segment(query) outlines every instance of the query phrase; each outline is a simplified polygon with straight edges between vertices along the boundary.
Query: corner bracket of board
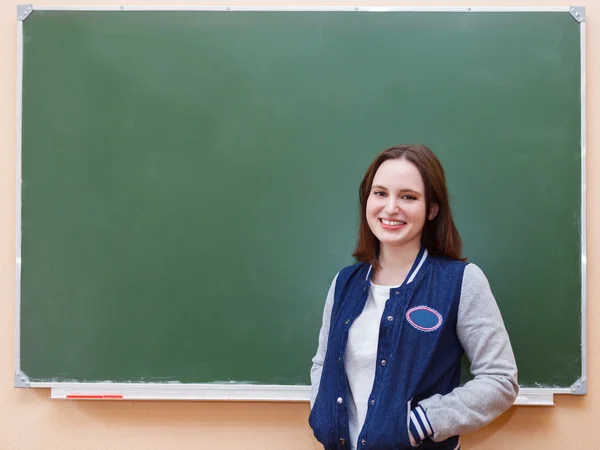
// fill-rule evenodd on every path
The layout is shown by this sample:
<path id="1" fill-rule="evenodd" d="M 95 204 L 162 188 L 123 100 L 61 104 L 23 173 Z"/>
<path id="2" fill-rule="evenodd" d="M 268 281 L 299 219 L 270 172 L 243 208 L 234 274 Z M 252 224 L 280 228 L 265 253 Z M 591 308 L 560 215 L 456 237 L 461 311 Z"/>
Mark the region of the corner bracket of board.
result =
<path id="1" fill-rule="evenodd" d="M 24 373 L 20 372 L 15 372 L 14 377 L 14 387 L 21 388 L 27 388 L 31 387 L 30 385 L 30 381 L 26 375 Z"/>
<path id="2" fill-rule="evenodd" d="M 585 7 L 583 6 L 572 6 L 574 7 L 570 7 L 570 12 L 573 17 L 580 23 L 585 21 Z"/>
<path id="3" fill-rule="evenodd" d="M 17 17 L 19 21 L 24 21 L 33 11 L 33 5 L 31 4 L 21 4 L 17 5 Z"/>
<path id="4" fill-rule="evenodd" d="M 578 395 L 583 395 L 587 394 L 587 386 L 586 379 L 584 378 L 579 378 L 571 387 L 571 394 Z"/>

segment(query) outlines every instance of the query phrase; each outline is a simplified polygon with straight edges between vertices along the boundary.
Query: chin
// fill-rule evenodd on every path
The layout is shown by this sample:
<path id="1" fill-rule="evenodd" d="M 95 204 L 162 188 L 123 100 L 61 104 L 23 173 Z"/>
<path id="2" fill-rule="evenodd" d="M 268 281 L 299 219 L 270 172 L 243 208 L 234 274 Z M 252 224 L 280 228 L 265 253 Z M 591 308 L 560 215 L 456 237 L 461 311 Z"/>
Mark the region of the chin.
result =
<path id="1" fill-rule="evenodd" d="M 416 246 L 420 246 L 420 240 L 416 238 L 405 237 L 396 239 L 390 238 L 385 238 L 381 239 L 378 237 L 380 244 L 386 245 L 392 247 L 402 247 L 408 245 L 414 244 Z"/>

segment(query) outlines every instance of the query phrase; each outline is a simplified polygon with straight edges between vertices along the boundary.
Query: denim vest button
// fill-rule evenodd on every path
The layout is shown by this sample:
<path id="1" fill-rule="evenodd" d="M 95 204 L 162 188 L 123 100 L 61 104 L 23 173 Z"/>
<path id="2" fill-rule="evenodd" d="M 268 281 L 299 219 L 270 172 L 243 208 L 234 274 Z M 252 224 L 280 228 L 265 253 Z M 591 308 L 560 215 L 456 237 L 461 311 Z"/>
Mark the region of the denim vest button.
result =
<path id="1" fill-rule="evenodd" d="M 392 320 L 393 322 L 393 315 L 392 317 L 391 315 L 387 317 L 387 320 L 391 322 Z"/>
<path id="2" fill-rule="evenodd" d="M 361 443 L 364 447 L 366 444 L 366 439 L 362 439 L 361 442 Z"/>
<path id="3" fill-rule="evenodd" d="M 345 439 L 343 438 L 339 438 L 339 442 L 341 446 L 342 444 L 342 446 L 345 445 Z"/>
<path id="4" fill-rule="evenodd" d="M 381 362 L 381 365 L 384 366 L 385 366 L 387 362 L 384 358 Z"/>
<path id="5" fill-rule="evenodd" d="M 397 295 L 401 294 L 400 293 L 398 290 L 394 293 Z"/>
<path id="6" fill-rule="evenodd" d="M 347 325 L 349 323 L 350 319 L 346 319 L 344 323 Z"/>
<path id="7" fill-rule="evenodd" d="M 371 405 L 375 405 L 375 401 L 373 398 L 370 402 Z"/>
<path id="8" fill-rule="evenodd" d="M 341 405 L 343 403 L 343 399 L 340 397 L 337 398 L 337 403 Z"/>

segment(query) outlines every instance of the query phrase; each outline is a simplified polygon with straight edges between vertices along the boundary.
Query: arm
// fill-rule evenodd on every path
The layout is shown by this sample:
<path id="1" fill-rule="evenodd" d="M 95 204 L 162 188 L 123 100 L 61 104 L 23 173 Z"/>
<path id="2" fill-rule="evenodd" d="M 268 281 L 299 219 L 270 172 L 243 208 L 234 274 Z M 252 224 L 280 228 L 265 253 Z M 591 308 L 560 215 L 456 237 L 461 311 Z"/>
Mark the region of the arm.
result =
<path id="1" fill-rule="evenodd" d="M 326 300 L 323 313 L 322 324 L 319 335 L 318 347 L 317 352 L 312 361 L 312 365 L 310 373 L 311 381 L 311 392 L 310 405 L 312 409 L 318 393 L 323 366 L 326 354 L 330 323 L 332 309 L 334 301 L 334 294 L 337 275 L 336 275 L 330 286 Z"/>
<path id="2" fill-rule="evenodd" d="M 432 432 L 428 435 L 433 441 L 440 442 L 452 436 L 473 431 L 487 424 L 504 412 L 513 404 L 518 393 L 517 368 L 510 341 L 501 316 L 487 279 L 479 267 L 470 263 L 465 269 L 458 313 L 457 334 L 467 356 L 471 362 L 470 369 L 475 378 L 444 396 L 437 394 L 420 402 L 413 412 L 410 427 L 416 445 L 420 444 L 421 440 L 414 421 L 418 420 L 419 427 L 426 430 L 428 424 Z"/>

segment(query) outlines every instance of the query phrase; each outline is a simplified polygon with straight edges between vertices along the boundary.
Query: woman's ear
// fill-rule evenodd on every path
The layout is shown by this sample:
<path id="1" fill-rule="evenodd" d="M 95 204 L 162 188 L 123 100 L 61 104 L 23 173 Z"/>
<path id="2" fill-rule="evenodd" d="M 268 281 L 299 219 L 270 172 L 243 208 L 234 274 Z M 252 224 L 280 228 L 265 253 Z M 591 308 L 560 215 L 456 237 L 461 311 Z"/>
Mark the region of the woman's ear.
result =
<path id="1" fill-rule="evenodd" d="M 437 203 L 433 203 L 430 208 L 429 217 L 428 215 L 428 220 L 433 220 L 437 215 L 439 211 L 439 206 Z"/>

